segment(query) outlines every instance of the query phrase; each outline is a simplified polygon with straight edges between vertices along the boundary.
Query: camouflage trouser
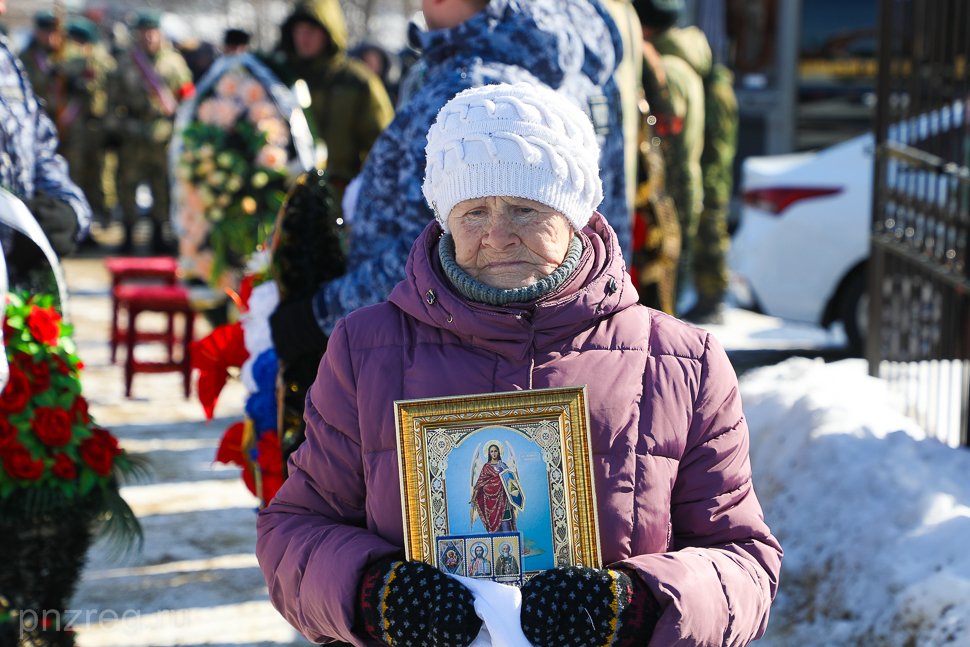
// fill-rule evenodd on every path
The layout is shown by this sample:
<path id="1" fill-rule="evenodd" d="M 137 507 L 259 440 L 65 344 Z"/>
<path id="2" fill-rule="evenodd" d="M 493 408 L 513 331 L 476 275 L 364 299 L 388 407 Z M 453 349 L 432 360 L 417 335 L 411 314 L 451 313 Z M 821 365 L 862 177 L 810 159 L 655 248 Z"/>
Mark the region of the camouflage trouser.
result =
<path id="1" fill-rule="evenodd" d="M 136 191 L 139 184 L 146 183 L 151 191 L 153 203 L 150 217 L 157 222 L 164 223 L 169 219 L 170 193 L 169 172 L 167 154 L 168 143 L 155 143 L 147 139 L 127 137 L 122 143 L 118 156 L 118 200 L 122 211 L 123 222 L 127 225 L 134 224 L 138 215 L 138 209 L 136 201 Z"/>
<path id="2" fill-rule="evenodd" d="M 61 143 L 62 153 L 68 163 L 70 176 L 77 183 L 84 193 L 96 218 L 105 219 L 107 210 L 105 198 L 104 175 L 104 134 L 99 122 L 94 120 L 75 124 Z"/>
<path id="3" fill-rule="evenodd" d="M 700 225 L 702 206 L 701 195 L 702 191 L 698 169 L 691 169 L 689 164 L 668 166 L 668 191 L 674 203 L 680 228 L 680 237 L 681 245 L 676 274 L 676 293 L 678 299 L 694 282 L 695 255 L 698 244 L 697 238 Z"/>
<path id="4" fill-rule="evenodd" d="M 721 302 L 729 283 L 726 259 L 729 242 L 727 227 L 727 217 L 733 186 L 733 169 L 737 146 L 738 120 L 737 100 L 733 88 L 733 75 L 721 65 L 715 65 L 705 85 L 705 141 L 701 159 L 704 205 L 695 239 L 693 265 L 695 285 L 699 299 L 709 302 Z"/>
<path id="5" fill-rule="evenodd" d="M 727 205 L 706 205 L 700 217 L 693 247 L 693 279 L 699 300 L 721 302 L 728 287 L 728 273 L 726 259 L 729 243 L 729 237 L 727 229 Z"/>

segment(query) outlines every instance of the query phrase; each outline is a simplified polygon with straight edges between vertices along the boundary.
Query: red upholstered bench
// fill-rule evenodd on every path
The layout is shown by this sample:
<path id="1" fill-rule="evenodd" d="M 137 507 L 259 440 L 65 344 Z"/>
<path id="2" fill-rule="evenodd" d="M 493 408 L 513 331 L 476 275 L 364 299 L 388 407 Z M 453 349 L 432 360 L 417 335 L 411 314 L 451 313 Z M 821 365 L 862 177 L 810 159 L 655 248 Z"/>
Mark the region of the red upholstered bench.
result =
<path id="1" fill-rule="evenodd" d="M 191 306 L 188 290 L 178 285 L 121 284 L 113 289 L 113 297 L 119 309 L 126 312 L 125 334 L 120 338 L 127 351 L 124 368 L 125 374 L 125 396 L 131 397 L 133 375 L 142 372 L 154 373 L 177 371 L 183 374 L 184 397 L 189 397 L 191 390 L 191 368 L 190 345 L 193 340 L 195 312 Z M 167 348 L 167 361 L 144 361 L 136 359 L 135 348 L 139 343 L 151 340 L 163 341 Z M 168 330 L 164 332 L 152 332 L 140 331 L 137 326 L 138 316 L 145 312 L 154 312 L 168 315 Z M 184 317 L 184 331 L 180 339 L 175 337 L 173 320 L 176 315 Z M 181 346 L 177 359 L 173 350 L 176 345 Z"/>
<path id="2" fill-rule="evenodd" d="M 127 332 L 119 327 L 119 304 L 114 295 L 116 287 L 129 282 L 144 283 L 148 282 L 175 285 L 177 281 L 178 262 L 174 257 L 164 256 L 156 257 L 110 257 L 105 260 L 105 266 L 111 276 L 112 300 L 112 319 L 110 340 L 111 360 L 113 364 L 116 360 L 117 346 Z M 174 339 L 174 315 L 170 315 L 168 329 L 162 333 L 149 332 L 141 334 L 139 341 L 164 341 L 168 343 L 170 356 Z"/>

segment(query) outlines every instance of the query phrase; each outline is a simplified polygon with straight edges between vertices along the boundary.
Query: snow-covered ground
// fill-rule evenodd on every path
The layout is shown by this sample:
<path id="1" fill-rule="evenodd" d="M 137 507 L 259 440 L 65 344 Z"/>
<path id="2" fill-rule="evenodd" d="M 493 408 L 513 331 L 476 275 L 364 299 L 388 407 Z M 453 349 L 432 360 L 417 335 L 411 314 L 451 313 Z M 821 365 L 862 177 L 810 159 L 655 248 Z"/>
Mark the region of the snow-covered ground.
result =
<path id="1" fill-rule="evenodd" d="M 916 424 L 899 413 L 884 381 L 868 377 L 863 360 L 848 360 L 827 364 L 814 360 L 796 358 L 745 374 L 741 387 L 750 429 L 755 484 L 767 519 L 785 550 L 780 589 L 764 645 L 970 645 L 970 552 L 966 548 L 970 524 L 970 453 L 927 438 Z"/>
<path id="2" fill-rule="evenodd" d="M 869 377 L 862 359 L 831 363 L 797 358 L 744 374 L 741 387 L 750 428 L 755 484 L 769 523 L 786 550 L 780 587 L 765 645 L 970 645 L 970 551 L 965 550 L 970 523 L 970 452 L 927 439 L 917 425 L 896 411 L 893 397 L 883 382 Z M 214 421 L 205 425 L 198 402 L 181 399 L 178 375 L 136 375 L 133 400 L 124 400 L 120 367 L 108 364 L 106 335 L 109 313 L 105 279 L 96 258 L 68 262 L 80 352 L 88 367 L 84 383 L 96 418 L 117 433 L 129 450 L 146 454 L 155 466 L 155 481 L 125 488 L 124 495 L 141 517 L 145 532 L 145 550 L 120 563 L 109 561 L 102 547 L 95 547 L 72 607 L 87 614 L 89 622 L 78 625 L 80 647 L 127 647 L 206 644 L 227 647 L 306 644 L 272 609 L 253 554 L 255 501 L 237 477 L 238 470 L 211 463 L 222 430 L 241 415 L 242 386 L 232 381 L 222 396 Z M 713 329 L 729 348 L 771 348 L 760 340 L 802 348 L 838 344 L 829 332 L 786 325 L 745 313 L 731 313 L 726 325 Z"/>

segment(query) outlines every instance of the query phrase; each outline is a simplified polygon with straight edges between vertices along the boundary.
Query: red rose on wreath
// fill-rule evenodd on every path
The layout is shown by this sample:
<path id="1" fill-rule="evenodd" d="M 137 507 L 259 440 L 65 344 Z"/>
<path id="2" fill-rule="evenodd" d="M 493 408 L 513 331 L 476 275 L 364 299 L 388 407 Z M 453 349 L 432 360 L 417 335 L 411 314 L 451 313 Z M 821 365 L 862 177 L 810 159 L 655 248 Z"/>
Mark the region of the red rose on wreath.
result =
<path id="1" fill-rule="evenodd" d="M 90 416 L 88 412 L 88 401 L 82 396 L 78 396 L 73 405 L 70 413 L 72 419 L 81 424 L 86 424 L 90 422 Z"/>
<path id="2" fill-rule="evenodd" d="M 81 442 L 79 452 L 82 460 L 88 465 L 100 476 L 108 476 L 111 472 L 115 456 L 119 455 L 121 451 L 118 445 L 117 439 L 106 430 L 99 428 L 95 428 L 91 437 Z"/>
<path id="3" fill-rule="evenodd" d="M 0 413 L 16 413 L 21 411 L 25 408 L 31 397 L 30 384 L 27 375 L 17 365 L 11 364 L 8 382 L 2 393 L 0 393 Z"/>
<path id="4" fill-rule="evenodd" d="M 45 445 L 53 447 L 63 446 L 70 442 L 72 433 L 71 426 L 71 417 L 65 409 L 48 407 L 37 407 L 34 412 L 34 418 L 32 422 L 32 426 L 36 435 Z"/>
<path id="5" fill-rule="evenodd" d="M 76 465 L 70 457 L 62 453 L 55 454 L 55 462 L 51 469 L 52 473 L 56 476 L 64 480 L 74 480 L 77 475 Z"/>
<path id="6" fill-rule="evenodd" d="M 17 439 L 18 431 L 6 417 L 0 417 L 0 453 L 7 447 L 11 447 L 17 443 Z"/>
<path id="7" fill-rule="evenodd" d="M 56 366 L 56 370 L 61 374 L 67 376 L 71 376 L 71 366 L 65 360 L 60 357 L 56 355 L 52 355 L 51 358 Z"/>
<path id="8" fill-rule="evenodd" d="M 38 480 L 42 475 L 44 471 L 44 465 L 42 460 L 35 460 L 27 449 L 21 445 L 18 444 L 13 447 L 4 450 L 3 455 L 3 466 L 10 476 L 17 479 L 30 480 Z"/>
<path id="9" fill-rule="evenodd" d="M 49 345 L 56 345 L 60 334 L 60 316 L 53 307 L 42 308 L 35 305 L 31 309 L 30 314 L 26 317 L 26 321 L 28 328 L 35 339 L 40 342 Z"/>
<path id="10" fill-rule="evenodd" d="M 27 354 L 20 354 L 21 361 L 20 363 L 24 368 L 30 379 L 32 386 L 32 393 L 35 395 L 44 392 L 50 387 L 51 379 L 50 366 L 47 361 L 42 361 L 35 363 Z"/>

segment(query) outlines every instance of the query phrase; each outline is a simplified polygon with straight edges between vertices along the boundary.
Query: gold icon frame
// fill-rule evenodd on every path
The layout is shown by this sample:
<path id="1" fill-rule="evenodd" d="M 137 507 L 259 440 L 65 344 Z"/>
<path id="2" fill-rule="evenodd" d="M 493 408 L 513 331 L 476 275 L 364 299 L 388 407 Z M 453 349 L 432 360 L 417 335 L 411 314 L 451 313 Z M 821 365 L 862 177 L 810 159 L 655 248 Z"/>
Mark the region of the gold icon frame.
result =
<path id="1" fill-rule="evenodd" d="M 397 401 L 394 405 L 401 487 L 406 557 L 437 565 L 436 537 L 452 534 L 448 506 L 448 457 L 476 433 L 488 434 L 499 428 L 512 431 L 535 444 L 540 459 L 530 461 L 544 465 L 548 496 L 553 566 L 572 566 L 602 567 L 594 481 L 591 474 L 592 457 L 589 433 L 587 387 L 580 386 Z M 533 463 L 524 477 L 542 480 L 541 470 Z M 525 572 L 526 579 L 539 571 Z"/>

